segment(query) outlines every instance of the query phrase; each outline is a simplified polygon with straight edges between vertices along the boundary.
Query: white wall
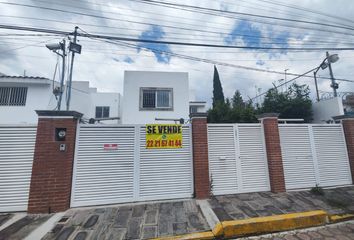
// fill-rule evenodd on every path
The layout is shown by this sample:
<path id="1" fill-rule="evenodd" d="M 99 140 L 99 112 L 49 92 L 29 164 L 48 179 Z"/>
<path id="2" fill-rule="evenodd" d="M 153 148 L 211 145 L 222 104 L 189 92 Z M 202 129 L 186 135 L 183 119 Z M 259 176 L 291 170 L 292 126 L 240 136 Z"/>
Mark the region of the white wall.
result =
<path id="1" fill-rule="evenodd" d="M 51 92 L 52 88 L 50 84 L 35 84 L 13 83 L 1 83 L 0 86 L 5 87 L 28 87 L 27 93 L 26 104 L 25 106 L 0 106 L 0 124 L 16 124 L 21 123 L 32 124 L 36 124 L 38 118 L 35 110 L 45 110 L 55 107 L 55 99 Z"/>
<path id="2" fill-rule="evenodd" d="M 159 72 L 137 71 L 125 71 L 124 78 L 124 85 L 122 107 L 122 124 L 136 124 L 157 123 L 154 118 L 168 118 L 179 119 L 181 118 L 188 119 L 189 115 L 189 96 L 188 73 L 180 72 Z M 173 110 L 139 110 L 140 88 L 142 87 L 167 88 L 173 88 Z M 165 121 L 161 121 L 161 123 L 170 123 Z"/>
<path id="3" fill-rule="evenodd" d="M 92 102 L 90 111 L 89 116 L 93 117 L 94 118 L 95 116 L 95 112 L 96 106 L 108 106 L 110 107 L 110 111 L 109 116 L 112 117 L 121 117 L 120 110 L 120 100 L 121 98 L 119 93 L 91 93 L 91 102 Z M 100 123 L 109 124 L 116 124 L 122 122 L 119 120 L 109 120 L 107 121 L 103 121 Z"/>
<path id="4" fill-rule="evenodd" d="M 38 120 L 35 110 L 54 110 L 57 104 L 55 97 L 52 92 L 52 85 L 50 81 L 46 80 L 38 80 L 18 78 L 10 79 L 3 79 L 0 83 L 0 87 L 28 87 L 26 105 L 24 106 L 0 106 L 0 124 L 17 124 L 21 123 L 36 124 Z M 72 87 L 70 106 L 70 110 L 77 111 L 84 114 L 84 119 L 95 118 L 95 110 L 96 106 L 110 106 L 110 117 L 121 117 L 120 106 L 120 93 L 97 93 L 97 89 L 91 88 L 89 86 L 89 82 L 85 81 L 75 81 L 72 83 Z M 62 99 L 61 110 L 66 110 L 66 96 L 65 89 Z M 111 120 L 107 121 L 102 121 L 103 124 L 116 124 L 121 122 L 118 120 Z M 34 83 L 25 83 L 25 81 L 32 82 Z"/>
<path id="5" fill-rule="evenodd" d="M 340 97 L 336 97 L 338 98 L 334 98 L 326 100 L 322 100 L 319 102 L 313 103 L 313 122 L 316 123 L 324 123 L 325 121 L 332 120 L 332 117 L 335 116 L 344 115 L 344 110 L 342 100 Z"/>

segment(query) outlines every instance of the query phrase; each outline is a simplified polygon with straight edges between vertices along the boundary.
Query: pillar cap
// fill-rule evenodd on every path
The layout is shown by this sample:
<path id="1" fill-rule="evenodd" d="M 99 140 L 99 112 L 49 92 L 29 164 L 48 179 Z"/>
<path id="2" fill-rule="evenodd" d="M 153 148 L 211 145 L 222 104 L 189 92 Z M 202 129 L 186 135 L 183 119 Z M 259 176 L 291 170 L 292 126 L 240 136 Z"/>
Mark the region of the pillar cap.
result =
<path id="1" fill-rule="evenodd" d="M 207 116 L 208 114 L 204 112 L 203 113 L 199 112 L 195 112 L 197 113 L 191 113 L 190 116 L 191 119 L 196 118 L 207 118 Z"/>
<path id="2" fill-rule="evenodd" d="M 69 118 L 80 119 L 83 115 L 83 114 L 76 111 L 61 111 L 43 110 L 35 110 L 38 116 L 41 118 L 41 117 L 48 118 L 54 117 L 55 118 Z"/>
<path id="3" fill-rule="evenodd" d="M 334 116 L 332 117 L 334 121 L 335 120 L 354 120 L 354 115 L 337 115 L 339 116 Z"/>
<path id="4" fill-rule="evenodd" d="M 277 117 L 281 114 L 277 113 L 262 113 L 264 114 L 260 114 L 256 116 L 258 120 L 260 120 L 266 118 L 279 118 Z"/>

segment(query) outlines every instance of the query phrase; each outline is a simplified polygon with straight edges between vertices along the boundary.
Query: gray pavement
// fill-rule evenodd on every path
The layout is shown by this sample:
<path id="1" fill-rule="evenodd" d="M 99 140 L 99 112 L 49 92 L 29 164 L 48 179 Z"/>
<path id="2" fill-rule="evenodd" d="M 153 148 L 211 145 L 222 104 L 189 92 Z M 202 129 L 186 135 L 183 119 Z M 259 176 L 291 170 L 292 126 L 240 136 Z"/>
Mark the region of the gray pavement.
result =
<path id="1" fill-rule="evenodd" d="M 148 239 L 157 237 L 168 236 L 207 231 L 211 229 L 196 200 L 189 200 L 127 204 L 108 206 L 70 209 L 62 216 L 48 214 L 40 215 L 22 215 L 13 224 L 9 223 L 19 214 L 0 214 L 0 240 L 12 240 L 23 239 L 31 233 L 35 235 L 40 227 L 45 240 L 52 240 L 123 239 Z M 230 220 L 272 215 L 321 209 L 333 214 L 354 213 L 354 186 L 325 190 L 325 195 L 317 195 L 307 191 L 292 192 L 276 194 L 268 192 L 215 196 L 208 200 L 200 202 L 206 216 L 211 215 L 215 216 L 216 222 Z M 332 225 L 306 232 L 284 233 L 277 233 L 284 235 L 261 236 L 259 239 L 354 239 L 353 234 L 354 221 L 345 225 Z M 48 222 L 52 222 L 49 228 L 44 227 Z M 205 210 L 205 205 L 210 205 L 211 209 Z M 62 219 L 57 223 L 55 221 Z"/>
<path id="2" fill-rule="evenodd" d="M 354 187 L 347 187 L 324 190 L 325 194 L 323 196 L 314 194 L 309 191 L 304 191 L 281 193 L 276 194 L 268 192 L 230 195 L 216 196 L 210 199 L 209 203 L 220 221 L 243 219 L 255 217 L 276 215 L 280 214 L 316 210 L 324 210 L 331 214 L 354 213 Z"/>
<path id="3" fill-rule="evenodd" d="M 122 205 L 122 206 L 80 210 L 76 209 L 69 210 L 65 215 L 68 219 L 58 223 L 54 229 L 43 238 L 46 240 L 54 239 L 58 240 L 73 239 L 77 240 L 92 239 L 146 239 L 163 236 L 179 235 L 194 232 L 200 232 L 210 230 L 195 200 L 184 200 L 186 201 L 166 202 L 154 203 L 150 204 Z"/>
<path id="4" fill-rule="evenodd" d="M 52 216 L 51 214 L 39 215 L 35 214 L 37 215 L 28 215 L 20 219 L 9 226 L 0 231 L 0 240 L 19 240 L 23 239 L 27 236 L 35 229 L 50 218 Z M 3 224 L 13 216 L 12 213 L 6 220 L 2 221 L 2 224 L 0 224 L 0 226 Z M 0 215 L 0 219 L 2 219 L 4 215 Z"/>

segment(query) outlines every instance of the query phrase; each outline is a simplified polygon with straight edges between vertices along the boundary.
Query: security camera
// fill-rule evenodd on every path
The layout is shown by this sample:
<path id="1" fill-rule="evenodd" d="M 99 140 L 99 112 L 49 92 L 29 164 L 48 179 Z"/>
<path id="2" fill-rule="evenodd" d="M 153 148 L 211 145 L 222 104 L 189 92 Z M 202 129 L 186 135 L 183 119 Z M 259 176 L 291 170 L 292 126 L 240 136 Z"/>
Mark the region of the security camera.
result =
<path id="1" fill-rule="evenodd" d="M 62 47 L 60 43 L 57 43 L 53 44 L 46 44 L 46 46 L 49 50 L 53 51 L 61 49 Z"/>

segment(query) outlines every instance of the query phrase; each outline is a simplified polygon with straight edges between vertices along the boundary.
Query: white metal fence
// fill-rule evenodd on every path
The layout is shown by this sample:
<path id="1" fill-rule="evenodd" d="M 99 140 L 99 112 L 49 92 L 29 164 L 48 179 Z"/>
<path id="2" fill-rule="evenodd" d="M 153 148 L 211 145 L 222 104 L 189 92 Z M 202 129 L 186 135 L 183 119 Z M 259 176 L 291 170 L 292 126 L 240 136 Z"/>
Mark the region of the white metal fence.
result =
<path id="1" fill-rule="evenodd" d="M 340 124 L 280 124 L 279 128 L 286 187 L 288 189 L 309 188 L 317 185 L 325 187 L 344 185 L 352 183 L 344 133 Z"/>
<path id="2" fill-rule="evenodd" d="M 210 175 L 212 180 L 212 190 L 214 195 L 248 192 L 266 191 L 270 190 L 266 155 L 263 130 L 261 124 L 208 124 L 208 142 L 209 164 Z"/>
<path id="3" fill-rule="evenodd" d="M 19 211 L 27 211 L 30 184 L 36 135 L 36 125 L 0 125 L 0 212 Z"/>
<path id="4" fill-rule="evenodd" d="M 149 200 L 168 199 L 192 197 L 193 188 L 191 136 L 190 126 L 186 125 L 182 128 L 183 139 L 182 143 L 184 147 L 177 149 L 145 149 L 145 126 L 139 125 L 118 125 L 114 126 L 94 125 L 81 125 L 78 130 L 76 153 L 74 167 L 74 172 L 71 205 L 73 207 L 126 202 Z M 104 144 L 117 144 L 117 148 L 104 149 Z"/>

